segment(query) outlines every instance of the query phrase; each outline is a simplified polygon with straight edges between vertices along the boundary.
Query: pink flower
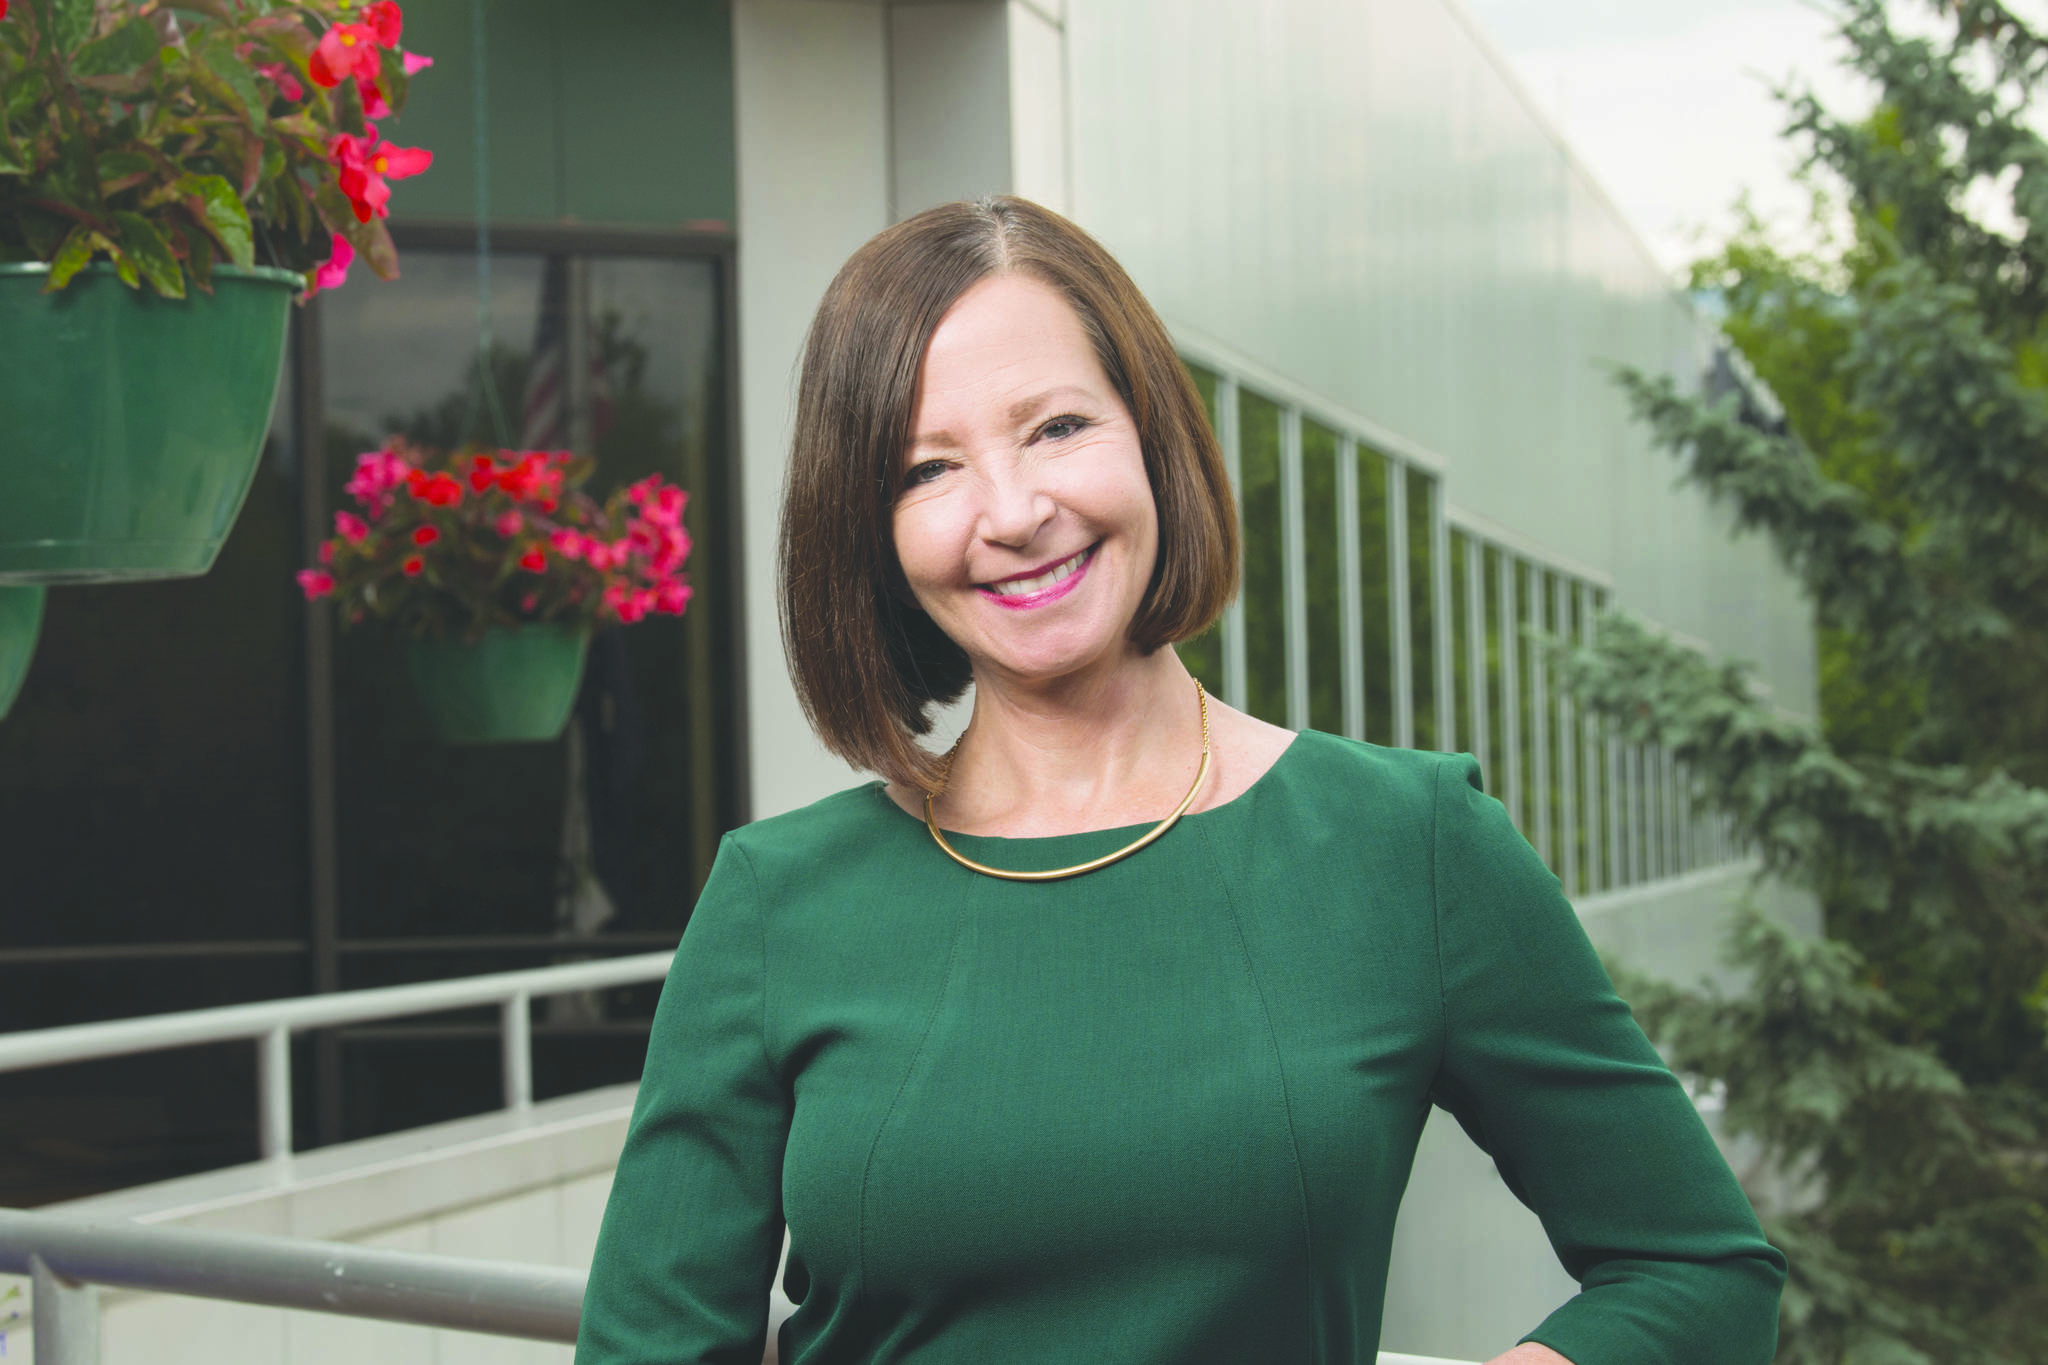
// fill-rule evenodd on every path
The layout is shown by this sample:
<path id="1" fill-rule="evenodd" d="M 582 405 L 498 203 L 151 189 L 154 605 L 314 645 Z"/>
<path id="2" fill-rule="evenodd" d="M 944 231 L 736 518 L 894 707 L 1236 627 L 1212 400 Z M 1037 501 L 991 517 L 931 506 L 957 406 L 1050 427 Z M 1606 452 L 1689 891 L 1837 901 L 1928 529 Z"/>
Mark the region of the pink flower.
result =
<path id="1" fill-rule="evenodd" d="M 387 179 L 407 178 L 421 173 L 432 164 L 432 152 L 422 148 L 403 148 L 377 138 L 374 125 L 368 125 L 367 135 L 359 137 L 341 133 L 330 141 L 327 159 L 339 169 L 339 184 L 359 222 L 368 222 L 371 218 L 388 216 L 389 189 Z"/>
<path id="2" fill-rule="evenodd" d="M 338 288 L 345 280 L 356 254 L 352 244 L 344 237 L 337 235 L 332 238 L 333 248 L 329 260 L 315 269 L 314 291 Z"/>
<path id="3" fill-rule="evenodd" d="M 309 74 L 315 84 L 324 88 L 334 88 L 350 76 L 375 81 L 380 62 L 377 31 L 369 24 L 345 24 L 332 25 L 323 35 L 309 61 Z"/>
<path id="4" fill-rule="evenodd" d="M 320 543 L 316 552 L 319 562 L 324 565 L 331 565 L 336 552 L 334 541 L 328 540 Z"/>
<path id="5" fill-rule="evenodd" d="M 359 544 L 368 537 L 370 528 L 366 522 L 348 511 L 342 510 L 335 513 L 335 527 L 337 534 L 352 544 Z"/>
<path id="6" fill-rule="evenodd" d="M 309 569 L 298 571 L 296 578 L 307 600 L 312 600 L 332 594 L 335 586 L 335 579 L 332 573 Z"/>
<path id="7" fill-rule="evenodd" d="M 588 542 L 576 531 L 566 528 L 560 528 L 551 533 L 550 542 L 555 550 L 566 559 L 574 561 L 583 558 Z"/>
<path id="8" fill-rule="evenodd" d="M 272 82 L 282 97 L 289 101 L 296 102 L 304 97 L 304 89 L 289 66 L 283 63 L 258 64 L 254 69 Z"/>
<path id="9" fill-rule="evenodd" d="M 518 535 L 524 526 L 524 517 L 514 508 L 502 514 L 493 524 L 495 530 L 502 538 L 510 539 Z"/>
<path id="10" fill-rule="evenodd" d="M 521 610 L 530 613 L 534 611 L 538 604 L 538 598 L 536 594 L 528 593 L 521 600 Z"/>
<path id="11" fill-rule="evenodd" d="M 678 579 L 665 579 L 653 588 L 653 609 L 659 613 L 681 615 L 692 597 L 692 591 L 688 584 Z"/>
<path id="12" fill-rule="evenodd" d="M 392 110 L 380 84 L 358 76 L 357 85 L 359 96 L 363 105 L 366 119 L 375 120 L 390 117 Z"/>
<path id="13" fill-rule="evenodd" d="M 360 454 L 357 458 L 357 468 L 344 490 L 370 511 L 373 518 L 388 508 L 397 489 L 408 484 L 411 475 L 417 472 L 404 458 L 389 449 Z"/>
<path id="14" fill-rule="evenodd" d="M 602 542 L 592 538 L 582 543 L 583 556 L 590 567 L 601 572 L 609 570 L 614 563 L 609 547 Z"/>
<path id="15" fill-rule="evenodd" d="M 418 54 L 407 52 L 401 54 L 402 66 L 405 74 L 409 76 L 414 75 L 419 71 L 434 65 L 434 59 Z"/>

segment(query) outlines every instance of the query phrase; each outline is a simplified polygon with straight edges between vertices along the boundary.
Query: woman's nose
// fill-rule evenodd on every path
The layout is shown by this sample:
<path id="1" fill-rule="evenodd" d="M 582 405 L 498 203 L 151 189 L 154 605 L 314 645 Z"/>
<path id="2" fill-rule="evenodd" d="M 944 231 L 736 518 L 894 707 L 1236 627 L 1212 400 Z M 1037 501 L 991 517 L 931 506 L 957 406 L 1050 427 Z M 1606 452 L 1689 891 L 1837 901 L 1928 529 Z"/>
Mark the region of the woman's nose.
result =
<path id="1" fill-rule="evenodd" d="M 996 473 L 987 481 L 979 531 L 980 536 L 989 542 L 1020 548 L 1029 545 L 1056 512 L 1056 502 L 1028 467 L 1014 466 Z"/>

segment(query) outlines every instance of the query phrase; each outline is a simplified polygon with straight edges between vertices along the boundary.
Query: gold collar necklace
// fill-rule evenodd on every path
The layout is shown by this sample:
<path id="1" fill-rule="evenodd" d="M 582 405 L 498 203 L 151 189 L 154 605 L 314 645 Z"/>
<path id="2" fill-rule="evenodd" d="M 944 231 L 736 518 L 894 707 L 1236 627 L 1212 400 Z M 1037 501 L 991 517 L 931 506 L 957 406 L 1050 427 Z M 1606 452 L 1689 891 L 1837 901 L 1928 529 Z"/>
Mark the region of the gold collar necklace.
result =
<path id="1" fill-rule="evenodd" d="M 1202 727 L 1202 745 L 1200 763 L 1192 785 L 1177 807 L 1155 827 L 1122 848 L 1097 858 L 1071 866 L 1041 871 L 1018 871 L 995 868 L 967 858 L 952 847 L 938 826 L 933 811 L 933 803 L 938 790 L 945 787 L 960 740 L 956 740 L 946 756 L 938 787 L 926 791 L 924 801 L 925 820 L 929 831 L 940 848 L 957 863 L 983 875 L 1013 881 L 1049 881 L 1081 875 L 1116 863 L 1159 839 L 1190 809 L 1206 777 L 1211 762 L 1211 741 L 1205 691 L 1197 678 L 1195 682 Z"/>

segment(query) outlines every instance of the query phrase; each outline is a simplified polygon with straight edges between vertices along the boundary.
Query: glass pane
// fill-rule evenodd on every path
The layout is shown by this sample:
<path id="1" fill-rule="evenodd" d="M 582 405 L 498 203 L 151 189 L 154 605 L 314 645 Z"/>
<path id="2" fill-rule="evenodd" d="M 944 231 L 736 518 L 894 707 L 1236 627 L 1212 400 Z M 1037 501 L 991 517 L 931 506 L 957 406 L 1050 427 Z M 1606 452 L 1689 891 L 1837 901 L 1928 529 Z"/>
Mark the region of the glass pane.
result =
<path id="1" fill-rule="evenodd" d="M 1493 771 L 1487 774 L 1487 790 L 1505 799 L 1507 769 L 1509 764 L 1507 691 L 1505 670 L 1507 657 L 1501 623 L 1503 605 L 1501 587 L 1502 553 L 1491 545 L 1482 550 L 1482 584 L 1484 595 L 1484 621 L 1489 741 Z"/>
<path id="2" fill-rule="evenodd" d="M 1407 515 L 1409 614 L 1413 686 L 1414 746 L 1422 750 L 1437 747 L 1436 697 L 1435 594 L 1431 574 L 1434 563 L 1431 508 L 1434 480 L 1416 469 L 1407 470 L 1406 509 Z"/>
<path id="3" fill-rule="evenodd" d="M 1303 425 L 1303 493 L 1307 644 L 1310 728 L 1332 733 L 1343 733 L 1342 644 L 1337 481 L 1338 435 L 1333 431 L 1305 418 Z"/>
<path id="4" fill-rule="evenodd" d="M 1576 840 L 1581 887 L 1589 893 L 1602 889 L 1606 883 L 1606 870 L 1597 856 L 1599 823 L 1602 819 L 1600 759 L 1596 741 L 1597 725 L 1581 708 L 1574 706 L 1576 721 L 1574 739 L 1578 764 Z M 1586 623 L 1585 594 L 1582 585 L 1574 583 L 1569 594 L 1567 634 L 1575 646 L 1583 640 Z"/>
<path id="5" fill-rule="evenodd" d="M 1472 711 L 1470 689 L 1471 681 L 1470 652 L 1467 646 L 1469 626 L 1467 553 L 1467 538 L 1454 530 L 1450 535 L 1451 613 L 1451 642 L 1455 737 L 1461 751 L 1475 752 L 1476 729 Z"/>
<path id="6" fill-rule="evenodd" d="M 21 692 L 0 728 L 0 863 L 6 886 L 0 936 L 0 1033 L 292 996 L 309 990 L 304 603 L 291 575 L 309 562 L 301 549 L 300 474 L 289 355 L 268 438 L 245 503 L 210 573 L 189 579 L 50 588 L 36 650 Z M 32 1206 L 256 1159 L 254 1076 L 246 1044 L 187 1049 L 0 1076 L 0 1206 Z M 35 958 L 28 952 L 99 951 L 141 944 L 218 945 L 197 955 Z"/>
<path id="7" fill-rule="evenodd" d="M 1383 455 L 1362 446 L 1357 450 L 1357 482 L 1361 610 L 1364 664 L 1365 738 L 1379 744 L 1391 744 L 1393 731 L 1391 621 L 1391 574 L 1387 488 L 1390 465 Z"/>
<path id="8" fill-rule="evenodd" d="M 1177 643 L 1174 647 L 1183 664 L 1210 692 L 1221 695 L 1223 685 L 1222 643 L 1221 620 L 1196 637 Z M 1183 361 L 1202 398 L 1213 430 L 1216 422 L 1217 377 L 1214 373 L 1192 363 Z"/>
<path id="9" fill-rule="evenodd" d="M 335 644 L 337 834 L 344 987 L 531 965 L 547 960 L 531 952 L 462 947 L 461 939 L 513 935 L 574 940 L 624 932 L 678 933 L 724 827 L 736 753 L 724 658 L 738 596 L 721 510 L 726 504 L 719 265 L 706 258 L 493 254 L 489 369 L 476 366 L 474 258 L 468 253 L 409 248 L 402 281 L 352 283 L 321 298 L 329 508 L 339 507 L 355 455 L 394 431 L 438 447 L 476 439 L 524 448 L 592 450 L 601 462 L 589 489 L 596 497 L 655 471 L 688 490 L 690 610 L 595 635 L 568 730 L 552 742 L 451 747 L 435 738 L 411 689 L 403 641 L 375 628 L 341 632 Z M 344 1063 L 350 1136 L 433 1120 L 480 1104 L 461 1077 L 480 1064 L 489 1077 L 489 1038 L 452 1039 L 427 1025 L 351 1039 Z M 543 1027 L 584 1031 L 571 1058 L 556 1047 L 536 1051 L 536 1087 L 635 1075 L 645 1036 L 602 1027 L 608 998 L 591 995 L 544 1005 Z M 409 946 L 418 939 L 454 940 L 452 952 Z"/>
<path id="10" fill-rule="evenodd" d="M 1536 598 L 1542 589 L 1542 573 L 1532 565 L 1519 562 L 1516 566 L 1516 638 L 1512 641 L 1516 654 L 1516 672 L 1521 677 L 1518 716 L 1522 725 L 1522 828 L 1533 844 L 1536 839 L 1536 670 L 1541 664 L 1525 632 L 1536 611 Z"/>
<path id="11" fill-rule="evenodd" d="M 1274 724 L 1286 725 L 1285 628 L 1280 451 L 1280 407 L 1251 391 L 1239 390 L 1240 470 L 1244 536 L 1244 607 L 1248 664 L 1247 711 Z"/>

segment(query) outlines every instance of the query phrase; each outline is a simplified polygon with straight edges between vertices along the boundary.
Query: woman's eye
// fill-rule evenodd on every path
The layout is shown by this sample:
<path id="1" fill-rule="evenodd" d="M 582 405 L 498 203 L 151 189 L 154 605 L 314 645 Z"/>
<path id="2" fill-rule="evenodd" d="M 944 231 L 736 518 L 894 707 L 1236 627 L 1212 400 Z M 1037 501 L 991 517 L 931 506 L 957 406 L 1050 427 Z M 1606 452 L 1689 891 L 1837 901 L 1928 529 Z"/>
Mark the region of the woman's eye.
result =
<path id="1" fill-rule="evenodd" d="M 925 461 L 910 468 L 904 475 L 903 482 L 906 488 L 931 482 L 944 472 L 945 466 L 942 461 Z"/>
<path id="2" fill-rule="evenodd" d="M 1040 428 L 1040 435 L 1055 440 L 1064 440 L 1088 426 L 1087 420 L 1071 415 L 1066 415 L 1053 419 Z"/>

